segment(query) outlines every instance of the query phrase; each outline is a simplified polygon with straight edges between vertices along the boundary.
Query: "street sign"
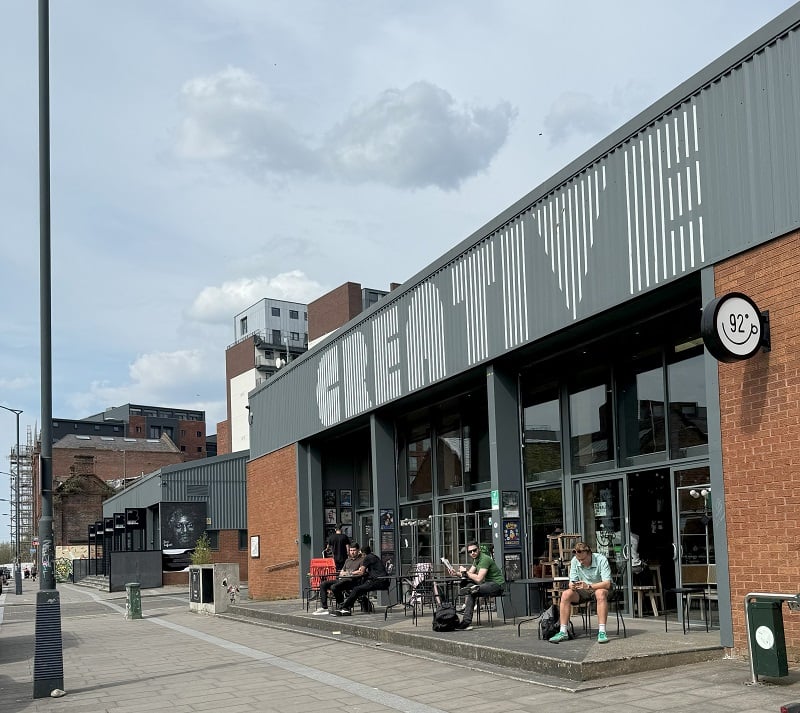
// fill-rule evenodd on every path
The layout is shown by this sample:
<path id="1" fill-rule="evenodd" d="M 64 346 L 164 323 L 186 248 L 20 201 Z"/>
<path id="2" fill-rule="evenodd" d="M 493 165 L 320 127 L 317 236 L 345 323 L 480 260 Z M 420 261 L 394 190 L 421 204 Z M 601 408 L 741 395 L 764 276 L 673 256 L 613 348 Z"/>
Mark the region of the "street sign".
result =
<path id="1" fill-rule="evenodd" d="M 32 546 L 34 547 L 38 547 L 39 543 L 38 537 L 34 537 L 32 540 Z"/>
<path id="2" fill-rule="evenodd" d="M 37 551 L 35 548 L 30 548 L 30 553 L 31 555 L 35 555 Z"/>

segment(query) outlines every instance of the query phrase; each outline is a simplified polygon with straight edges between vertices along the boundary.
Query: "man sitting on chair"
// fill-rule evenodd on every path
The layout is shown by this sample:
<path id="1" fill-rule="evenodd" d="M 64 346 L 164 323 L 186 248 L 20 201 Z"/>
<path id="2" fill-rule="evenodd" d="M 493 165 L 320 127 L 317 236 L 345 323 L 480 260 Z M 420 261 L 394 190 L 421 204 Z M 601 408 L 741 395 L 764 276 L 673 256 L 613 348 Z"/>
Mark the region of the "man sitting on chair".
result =
<path id="1" fill-rule="evenodd" d="M 321 582 L 319 587 L 320 605 L 312 614 L 317 615 L 328 615 L 328 589 L 334 595 L 337 604 L 336 609 L 340 607 L 344 598 L 344 592 L 350 590 L 358 583 L 364 571 L 362 566 L 364 559 L 358 543 L 352 542 L 347 549 L 349 554 L 337 579 L 330 579 Z"/>
<path id="2" fill-rule="evenodd" d="M 467 552 L 474 562 L 469 567 L 459 566 L 459 573 L 462 577 L 464 586 L 459 590 L 459 594 L 466 595 L 463 619 L 457 626 L 456 630 L 470 630 L 474 606 L 479 597 L 492 596 L 500 596 L 503 592 L 505 581 L 502 573 L 492 557 L 481 550 L 476 541 L 472 541 L 467 544 Z"/>
<path id="3" fill-rule="evenodd" d="M 381 558 L 372 553 L 370 546 L 365 546 L 362 550 L 364 558 L 362 566 L 355 574 L 364 574 L 360 584 L 354 586 L 347 598 L 343 601 L 339 609 L 330 612 L 337 616 L 350 616 L 354 605 L 359 599 L 370 591 L 389 589 L 389 580 Z"/>
<path id="4" fill-rule="evenodd" d="M 592 599 L 596 601 L 598 620 L 598 643 L 607 643 L 606 625 L 608 614 L 608 595 L 611 588 L 611 570 L 607 559 L 604 555 L 592 553 L 588 544 L 578 541 L 574 551 L 575 555 L 571 560 L 569 576 L 569 588 L 560 594 L 560 631 L 548 640 L 552 643 L 559 643 L 568 639 L 568 625 L 573 604 L 588 602 Z"/>

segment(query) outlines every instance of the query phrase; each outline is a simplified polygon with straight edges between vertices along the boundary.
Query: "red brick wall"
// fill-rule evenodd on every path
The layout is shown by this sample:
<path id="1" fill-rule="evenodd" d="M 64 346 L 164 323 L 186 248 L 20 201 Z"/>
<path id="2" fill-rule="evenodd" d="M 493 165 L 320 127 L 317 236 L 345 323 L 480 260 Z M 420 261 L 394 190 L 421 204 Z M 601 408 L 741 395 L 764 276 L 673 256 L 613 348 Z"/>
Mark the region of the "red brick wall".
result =
<path id="1" fill-rule="evenodd" d="M 146 424 L 146 417 L 139 415 L 129 415 L 128 431 L 127 436 L 131 438 L 148 438 L 149 433 Z"/>
<path id="2" fill-rule="evenodd" d="M 347 282 L 308 304 L 308 330 L 309 340 L 314 340 L 342 326 L 362 311 L 361 284 Z"/>
<path id="3" fill-rule="evenodd" d="M 296 486 L 297 458 L 296 445 L 291 445 L 247 463 L 247 512 L 248 536 L 260 536 L 260 558 L 250 560 L 248 587 L 250 597 L 254 599 L 268 599 L 299 598 L 299 567 L 298 499 Z"/>
<path id="4" fill-rule="evenodd" d="M 722 448 L 734 632 L 734 651 L 738 656 L 747 654 L 747 636 L 744 624 L 743 597 L 750 592 L 796 593 L 798 589 L 800 526 L 800 312 L 800 292 L 795 285 L 800 270 L 800 233 L 794 233 L 731 259 L 715 269 L 715 291 L 718 296 L 733 291 L 740 291 L 751 297 L 762 311 L 769 310 L 772 340 L 772 350 L 735 364 L 719 364 Z M 788 614 L 784 606 L 787 652 L 791 660 L 800 662 L 800 614 Z"/>
<path id="5" fill-rule="evenodd" d="M 240 581 L 244 582 L 248 581 L 249 550 L 239 550 L 239 530 L 219 530 L 219 549 L 212 551 L 212 562 L 238 563 Z"/>
<path id="6" fill-rule="evenodd" d="M 204 421 L 199 421 L 179 420 L 177 430 L 175 434 L 175 443 L 181 451 L 185 461 L 201 459 L 206 458 L 206 430 Z"/>
<path id="7" fill-rule="evenodd" d="M 65 546 L 88 543 L 88 525 L 103 519 L 102 504 L 113 492 L 110 488 L 92 475 L 76 474 L 71 478 L 67 489 L 59 489 L 54 496 L 53 518 L 54 541 L 56 546 Z"/>
<path id="8" fill-rule="evenodd" d="M 228 420 L 217 423 L 217 455 L 222 455 L 232 453 L 230 425 L 230 422 Z"/>
<path id="9" fill-rule="evenodd" d="M 71 467 L 75 466 L 75 460 L 90 453 L 94 458 L 94 473 L 102 480 L 122 479 L 124 474 L 129 478 L 140 476 L 142 472 L 147 474 L 164 466 L 184 462 L 181 453 L 175 452 L 153 452 L 129 450 L 123 453 L 122 449 L 113 451 L 103 450 L 96 450 L 88 446 L 87 448 L 53 448 L 53 475 L 54 481 L 62 481 L 69 477 Z"/>

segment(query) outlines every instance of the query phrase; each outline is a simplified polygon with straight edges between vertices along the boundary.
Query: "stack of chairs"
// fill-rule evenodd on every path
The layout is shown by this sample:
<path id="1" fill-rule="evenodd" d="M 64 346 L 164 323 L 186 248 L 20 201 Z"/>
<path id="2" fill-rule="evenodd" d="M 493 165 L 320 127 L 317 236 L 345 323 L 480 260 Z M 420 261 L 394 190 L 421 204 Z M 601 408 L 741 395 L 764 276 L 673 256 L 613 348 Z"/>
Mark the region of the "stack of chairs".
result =
<path id="1" fill-rule="evenodd" d="M 310 602 L 319 598 L 319 590 L 321 582 L 338 576 L 333 558 L 312 558 L 310 564 L 310 570 L 307 576 L 308 580 L 307 584 L 303 591 L 303 600 L 306 611 L 309 612 Z"/>
<path id="2" fill-rule="evenodd" d="M 548 560 L 542 563 L 542 577 L 555 577 L 559 575 L 558 570 L 559 564 L 567 568 L 572 557 L 572 552 L 576 544 L 582 540 L 582 536 L 578 533 L 561 533 L 548 536 Z M 554 586 L 547 591 L 552 600 L 552 603 L 557 605 L 560 597 L 560 589 Z"/>

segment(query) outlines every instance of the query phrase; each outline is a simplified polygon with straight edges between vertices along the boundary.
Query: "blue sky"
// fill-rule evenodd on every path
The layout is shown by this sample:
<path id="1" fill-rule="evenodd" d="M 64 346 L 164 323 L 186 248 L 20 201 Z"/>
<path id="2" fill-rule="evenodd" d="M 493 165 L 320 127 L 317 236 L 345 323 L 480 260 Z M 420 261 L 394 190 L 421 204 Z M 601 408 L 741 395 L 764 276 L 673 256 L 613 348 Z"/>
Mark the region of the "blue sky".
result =
<path id="1" fill-rule="evenodd" d="M 225 415 L 224 348 L 234 341 L 233 316 L 263 296 L 307 302 L 348 280 L 379 289 L 409 278 L 615 129 L 793 4 L 779 0 L 570 2 L 441 0 L 437 2 L 210 0 L 51 0 L 51 50 L 53 416 L 77 419 L 127 402 L 206 409 L 210 434 Z M 0 257 L 0 404 L 21 409 L 22 441 L 40 426 L 37 39 L 36 1 L 3 0 L 0 10 Z M 0 411 L 0 445 L 7 455 L 15 441 L 14 414 Z M 0 514 L 0 541 L 8 538 L 8 518 Z M 7 477 L 0 474 L 0 498 L 7 498 Z"/>

